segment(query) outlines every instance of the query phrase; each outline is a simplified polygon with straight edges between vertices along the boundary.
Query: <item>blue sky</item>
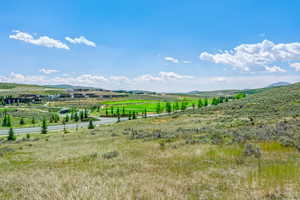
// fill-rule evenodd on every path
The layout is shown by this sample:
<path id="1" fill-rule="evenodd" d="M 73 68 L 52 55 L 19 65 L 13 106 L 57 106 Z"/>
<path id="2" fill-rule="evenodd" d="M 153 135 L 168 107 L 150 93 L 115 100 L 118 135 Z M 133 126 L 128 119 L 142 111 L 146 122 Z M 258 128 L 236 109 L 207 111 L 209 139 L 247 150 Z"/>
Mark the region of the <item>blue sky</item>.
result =
<path id="1" fill-rule="evenodd" d="M 283 1 L 234 0 L 204 1 L 197 0 L 181 1 L 177 0 L 169 1 L 163 0 L 91 1 L 78 0 L 24 1 L 11 0 L 2 3 L 0 9 L 0 68 L 0 81 L 5 82 L 35 83 L 42 84 L 59 84 L 64 83 L 96 86 L 111 89 L 142 89 L 162 91 L 183 91 L 262 87 L 276 81 L 286 81 L 293 82 L 300 81 L 300 14 L 300 1 L 291 0 L 287 3 Z"/>

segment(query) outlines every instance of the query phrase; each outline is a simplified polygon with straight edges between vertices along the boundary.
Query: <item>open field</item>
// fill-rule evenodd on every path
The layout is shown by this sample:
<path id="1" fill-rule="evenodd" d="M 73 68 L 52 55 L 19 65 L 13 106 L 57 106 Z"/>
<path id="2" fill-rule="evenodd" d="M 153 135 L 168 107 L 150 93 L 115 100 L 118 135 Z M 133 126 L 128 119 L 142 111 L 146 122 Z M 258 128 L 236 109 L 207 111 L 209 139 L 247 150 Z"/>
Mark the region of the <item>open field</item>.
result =
<path id="1" fill-rule="evenodd" d="M 276 88 L 238 100 L 194 110 L 189 110 L 164 117 L 132 120 L 112 125 L 100 126 L 92 130 L 82 129 L 65 134 L 61 132 L 54 132 L 46 135 L 34 134 L 28 139 L 19 136 L 17 142 L 1 142 L 0 147 L 0 199 L 181 199 L 300 199 L 300 161 L 299 157 L 300 141 L 300 129 L 299 125 L 300 119 L 300 83 L 286 87 Z"/>

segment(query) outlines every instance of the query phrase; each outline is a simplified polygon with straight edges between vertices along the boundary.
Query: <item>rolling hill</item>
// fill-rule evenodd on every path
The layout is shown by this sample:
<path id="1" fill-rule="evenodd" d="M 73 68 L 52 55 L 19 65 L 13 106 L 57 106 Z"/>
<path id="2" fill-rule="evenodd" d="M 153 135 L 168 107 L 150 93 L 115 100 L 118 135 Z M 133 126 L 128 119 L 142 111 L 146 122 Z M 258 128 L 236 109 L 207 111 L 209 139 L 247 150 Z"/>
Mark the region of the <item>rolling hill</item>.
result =
<path id="1" fill-rule="evenodd" d="M 276 87 L 248 96 L 243 99 L 231 101 L 215 106 L 211 106 L 198 109 L 192 109 L 162 117 L 137 119 L 110 125 L 103 125 L 91 130 L 81 128 L 77 130 L 67 130 L 67 133 L 55 132 L 44 135 L 40 134 L 32 134 L 27 138 L 20 137 L 17 142 L 6 142 L 0 139 L 0 199 L 74 199 L 74 197 L 81 199 L 247 199 L 300 199 L 300 162 L 299 158 L 300 130 L 300 83 L 287 86 Z"/>

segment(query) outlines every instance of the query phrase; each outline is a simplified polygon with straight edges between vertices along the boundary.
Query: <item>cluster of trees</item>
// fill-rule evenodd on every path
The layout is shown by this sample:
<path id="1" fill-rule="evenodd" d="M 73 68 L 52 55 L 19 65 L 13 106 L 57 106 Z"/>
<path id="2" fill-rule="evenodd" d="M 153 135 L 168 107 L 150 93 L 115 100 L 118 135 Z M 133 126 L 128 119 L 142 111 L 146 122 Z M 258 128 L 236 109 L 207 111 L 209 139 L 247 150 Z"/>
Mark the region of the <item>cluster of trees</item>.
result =
<path id="1" fill-rule="evenodd" d="M 178 101 L 174 103 L 168 102 L 166 102 L 165 105 L 160 105 L 163 103 L 157 103 L 156 109 L 156 113 L 159 114 L 165 111 L 165 112 L 170 113 L 176 111 L 182 110 L 182 111 L 186 110 L 188 106 L 188 102 L 185 101 L 179 102 Z"/>
<path id="2" fill-rule="evenodd" d="M 60 121 L 60 117 L 59 114 L 55 113 L 53 113 L 50 117 L 49 122 L 52 123 L 58 123 Z"/>
<path id="3" fill-rule="evenodd" d="M 12 125 L 11 118 L 12 117 L 8 114 L 7 113 L 5 110 L 4 115 L 2 123 L 2 126 L 5 127 L 11 127 Z"/>
<path id="4" fill-rule="evenodd" d="M 221 103 L 228 102 L 229 100 L 229 98 L 227 97 L 216 97 L 218 98 L 213 98 L 212 101 L 212 105 L 217 105 Z"/>
<path id="5" fill-rule="evenodd" d="M 85 109 L 78 112 L 79 111 L 72 111 L 71 114 L 66 114 L 65 119 L 64 117 L 64 122 L 74 121 L 76 122 L 80 121 L 84 121 L 89 118 L 89 114 L 87 109 Z"/>
<path id="6" fill-rule="evenodd" d="M 4 105 L 2 106 L 7 105 L 6 100 L 6 99 L 11 98 L 13 97 L 11 96 L 0 96 L 0 105 Z"/>
<path id="7" fill-rule="evenodd" d="M 240 94 L 236 94 L 234 97 L 235 99 L 239 99 L 247 97 L 246 96 L 246 94 L 244 93 L 238 93 Z"/>
<path id="8" fill-rule="evenodd" d="M 126 113 L 124 105 L 121 110 L 118 106 L 116 110 L 114 107 L 115 106 L 110 106 L 112 107 L 107 108 L 109 107 L 106 107 L 105 112 L 105 116 L 107 117 L 111 116 L 112 117 L 118 117 L 116 116 L 124 117 L 129 115 L 129 112 Z"/>

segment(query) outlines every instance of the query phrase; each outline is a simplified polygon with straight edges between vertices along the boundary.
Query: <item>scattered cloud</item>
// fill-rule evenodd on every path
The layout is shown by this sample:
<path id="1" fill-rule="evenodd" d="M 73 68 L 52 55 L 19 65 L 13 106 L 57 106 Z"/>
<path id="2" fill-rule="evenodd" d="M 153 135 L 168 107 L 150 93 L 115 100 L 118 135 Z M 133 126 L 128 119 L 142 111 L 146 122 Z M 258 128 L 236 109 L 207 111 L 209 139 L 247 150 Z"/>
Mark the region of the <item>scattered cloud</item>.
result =
<path id="1" fill-rule="evenodd" d="M 79 74 L 59 75 L 54 77 L 50 77 L 45 75 L 27 75 L 13 72 L 5 76 L 0 76 L 0 82 L 9 82 L 44 85 L 51 84 L 68 84 L 75 85 L 90 86 L 108 89 L 150 90 L 164 92 L 184 92 L 196 90 L 204 91 L 209 90 L 232 89 L 246 89 L 264 87 L 278 81 L 290 82 L 292 83 L 300 81 L 300 75 L 284 75 L 286 74 L 278 75 L 264 75 L 254 76 L 250 75 L 246 76 L 228 76 L 206 77 L 193 77 L 191 76 L 178 74 L 174 72 L 161 72 L 156 75 L 147 74 L 131 78 L 124 76 L 113 76 L 107 77 L 99 75 L 89 74 Z"/>
<path id="2" fill-rule="evenodd" d="M 74 44 L 82 44 L 93 47 L 96 47 L 96 43 L 87 39 L 83 36 L 78 37 L 80 38 L 75 38 L 65 37 L 65 41 L 66 40 L 71 43 Z"/>
<path id="3" fill-rule="evenodd" d="M 193 62 L 189 61 L 186 60 L 182 62 L 185 64 L 191 64 Z"/>
<path id="4" fill-rule="evenodd" d="M 46 74 L 58 73 L 60 71 L 53 69 L 49 69 L 44 68 L 40 69 L 40 72 Z"/>
<path id="5" fill-rule="evenodd" d="M 143 75 L 136 78 L 134 79 L 137 81 L 167 81 L 176 80 L 187 79 L 191 79 L 194 77 L 186 75 L 181 75 L 174 72 L 159 72 L 158 76 L 154 76 L 149 74 Z"/>
<path id="6" fill-rule="evenodd" d="M 300 63 L 292 63 L 290 64 L 288 65 L 296 70 L 294 71 L 300 71 Z"/>
<path id="7" fill-rule="evenodd" d="M 13 34 L 9 35 L 9 38 L 12 39 L 23 41 L 27 43 L 33 44 L 38 46 L 42 46 L 50 48 L 57 48 L 69 50 L 70 48 L 65 44 L 58 40 L 53 39 L 47 36 L 43 36 L 36 38 L 35 38 L 31 35 L 27 33 L 23 32 L 16 30 L 18 31 L 13 31 Z"/>
<path id="8" fill-rule="evenodd" d="M 109 79 L 113 81 L 129 81 L 129 78 L 125 76 L 111 76 Z"/>
<path id="9" fill-rule="evenodd" d="M 285 72 L 287 71 L 283 69 L 278 66 L 274 66 L 270 67 L 267 66 L 265 67 L 266 71 L 271 72 Z"/>
<path id="10" fill-rule="evenodd" d="M 272 68 L 273 63 L 283 62 L 283 63 L 295 61 L 300 60 L 300 43 L 296 42 L 292 43 L 280 43 L 276 44 L 269 40 L 265 40 L 261 42 L 254 44 L 243 44 L 238 46 L 231 50 L 227 51 L 221 51 L 221 53 L 212 54 L 207 52 L 200 53 L 200 59 L 212 62 L 218 64 L 225 64 L 244 71 L 261 70 L 266 69 L 266 67 Z"/>
<path id="11" fill-rule="evenodd" d="M 179 60 L 173 57 L 164 57 L 164 59 L 165 61 L 175 63 L 179 63 Z"/>

